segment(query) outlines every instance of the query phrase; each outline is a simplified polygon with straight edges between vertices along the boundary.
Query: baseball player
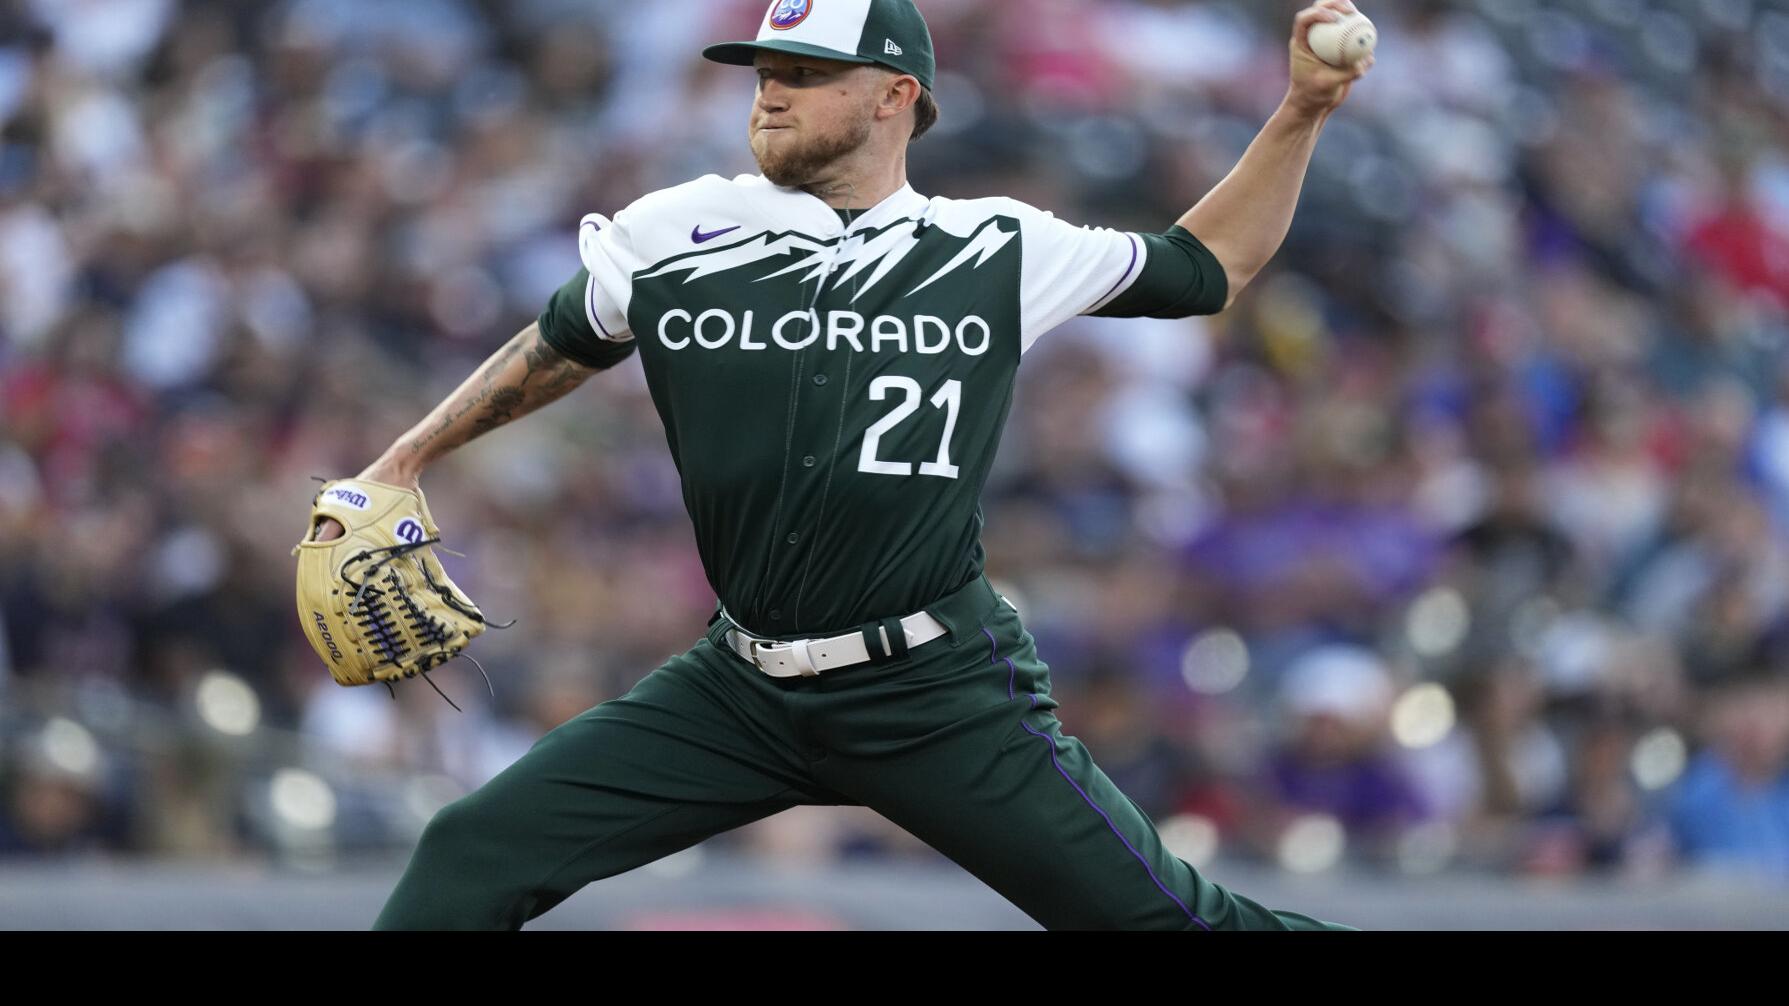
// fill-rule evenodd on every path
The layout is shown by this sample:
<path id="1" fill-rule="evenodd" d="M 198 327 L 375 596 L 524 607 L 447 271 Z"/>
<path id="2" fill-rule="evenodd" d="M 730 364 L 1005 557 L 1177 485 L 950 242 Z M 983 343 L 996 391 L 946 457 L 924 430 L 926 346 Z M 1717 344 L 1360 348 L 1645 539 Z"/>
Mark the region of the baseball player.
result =
<path id="1" fill-rule="evenodd" d="M 869 806 L 954 860 L 1047 928 L 1347 929 L 1292 912 L 1270 910 L 1206 880 L 1164 847 L 1153 824 L 1060 728 L 1048 673 L 1019 614 L 984 578 L 979 501 L 1025 354 L 1051 328 L 1078 315 L 1179 317 L 1223 311 L 1282 243 L 1320 127 L 1372 61 L 1341 70 L 1318 61 L 1304 40 L 1310 26 L 1354 9 L 1346 0 L 1323 0 L 1295 15 L 1289 91 L 1229 176 L 1161 234 L 1073 226 L 1012 198 L 927 198 L 906 183 L 905 148 L 936 120 L 932 39 L 913 0 L 774 0 L 754 41 L 708 46 L 707 59 L 754 68 L 758 84 L 748 132 L 761 175 L 701 178 L 643 196 L 613 216 L 586 215 L 577 238 L 583 268 L 552 297 L 544 312 L 360 476 L 414 489 L 425 466 L 478 435 L 541 407 L 637 352 L 663 423 L 717 608 L 704 635 L 629 690 L 553 729 L 510 768 L 433 817 L 374 928 L 518 928 L 591 882 L 642 866 L 720 833 L 801 804 Z"/>

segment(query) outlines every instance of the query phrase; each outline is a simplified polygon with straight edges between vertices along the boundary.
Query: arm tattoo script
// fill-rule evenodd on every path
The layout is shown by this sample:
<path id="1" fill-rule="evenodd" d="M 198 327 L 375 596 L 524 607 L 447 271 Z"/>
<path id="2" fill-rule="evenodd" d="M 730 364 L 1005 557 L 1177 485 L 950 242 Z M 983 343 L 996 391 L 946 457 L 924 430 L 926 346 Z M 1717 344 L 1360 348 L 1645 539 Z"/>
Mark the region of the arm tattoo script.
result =
<path id="1" fill-rule="evenodd" d="M 411 455 L 421 454 L 425 448 L 446 436 L 441 449 L 451 449 L 565 395 L 595 371 L 569 360 L 544 342 L 536 327 L 530 327 L 502 347 L 475 375 L 476 391 L 442 417 L 438 425 L 410 443 Z M 518 353 L 526 366 L 518 381 L 509 375 Z M 461 428 L 461 421 L 474 410 L 478 412 L 469 428 Z"/>

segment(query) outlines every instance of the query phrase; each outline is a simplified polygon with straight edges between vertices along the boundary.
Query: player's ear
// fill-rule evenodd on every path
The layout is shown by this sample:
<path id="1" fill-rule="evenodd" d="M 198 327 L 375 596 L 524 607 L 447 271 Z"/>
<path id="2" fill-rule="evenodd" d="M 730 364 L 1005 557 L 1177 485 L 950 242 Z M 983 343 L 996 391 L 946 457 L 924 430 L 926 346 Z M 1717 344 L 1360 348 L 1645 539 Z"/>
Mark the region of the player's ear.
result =
<path id="1" fill-rule="evenodd" d="M 921 89 L 918 79 L 910 75 L 892 71 L 885 71 L 880 90 L 877 111 L 877 119 L 884 119 L 900 115 L 909 108 L 918 100 Z"/>

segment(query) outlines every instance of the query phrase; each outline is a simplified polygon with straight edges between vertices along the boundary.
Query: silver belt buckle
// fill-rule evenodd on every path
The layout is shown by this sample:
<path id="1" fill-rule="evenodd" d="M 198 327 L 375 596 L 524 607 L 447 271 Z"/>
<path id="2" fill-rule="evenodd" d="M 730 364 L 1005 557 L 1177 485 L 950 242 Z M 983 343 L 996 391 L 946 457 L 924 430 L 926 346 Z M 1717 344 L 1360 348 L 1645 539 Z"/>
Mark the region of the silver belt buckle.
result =
<path id="1" fill-rule="evenodd" d="M 770 641 L 748 636 L 748 651 L 751 659 L 762 672 L 764 669 L 762 659 L 759 655 L 760 649 L 773 645 Z"/>
<path id="2" fill-rule="evenodd" d="M 816 676 L 821 672 L 813 665 L 811 647 L 814 639 L 803 639 L 786 642 L 777 642 L 763 641 L 753 638 L 750 645 L 753 659 L 761 671 L 766 671 L 759 655 L 760 651 L 772 651 L 780 655 L 790 655 L 799 674 L 803 676 Z"/>

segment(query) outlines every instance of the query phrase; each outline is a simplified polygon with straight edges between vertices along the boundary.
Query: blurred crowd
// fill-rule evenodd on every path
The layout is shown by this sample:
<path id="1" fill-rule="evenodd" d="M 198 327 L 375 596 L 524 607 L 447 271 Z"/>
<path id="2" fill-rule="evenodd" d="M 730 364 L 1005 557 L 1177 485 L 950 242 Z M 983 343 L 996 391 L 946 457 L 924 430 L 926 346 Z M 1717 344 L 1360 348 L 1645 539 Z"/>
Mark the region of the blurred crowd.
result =
<path id="1" fill-rule="evenodd" d="M 1077 318 L 1027 353 L 1001 456 L 984 496 L 989 573 L 1017 604 L 1053 674 L 1060 719 L 1191 863 L 1231 857 L 1322 869 L 1651 877 L 1701 870 L 1789 883 L 1789 6 L 1779 0 L 1375 0 L 1378 64 L 1326 125 L 1291 234 L 1274 263 L 1224 316 L 1170 321 Z M 645 6 L 601 0 L 17 0 L 0 6 L 0 856 L 294 857 L 407 850 L 433 809 L 495 775 L 548 730 L 691 646 L 713 610 L 660 426 L 634 359 L 545 411 L 482 438 L 423 476 L 454 578 L 492 615 L 522 622 L 474 644 L 492 685 L 462 660 L 430 675 L 460 713 L 419 680 L 396 690 L 336 687 L 305 642 L 293 609 L 294 559 L 315 479 L 356 473 L 543 307 L 576 268 L 575 221 L 703 173 L 749 173 L 750 74 L 699 59 L 703 43 L 751 36 L 761 0 L 692 0 Z M 1228 171 L 1283 94 L 1291 2 L 920 0 L 938 46 L 940 124 L 910 151 L 912 184 L 923 194 L 1015 196 L 1077 223 L 1162 231 Z M 932 853 L 863 809 L 802 808 L 716 840 L 786 861 Z"/>

